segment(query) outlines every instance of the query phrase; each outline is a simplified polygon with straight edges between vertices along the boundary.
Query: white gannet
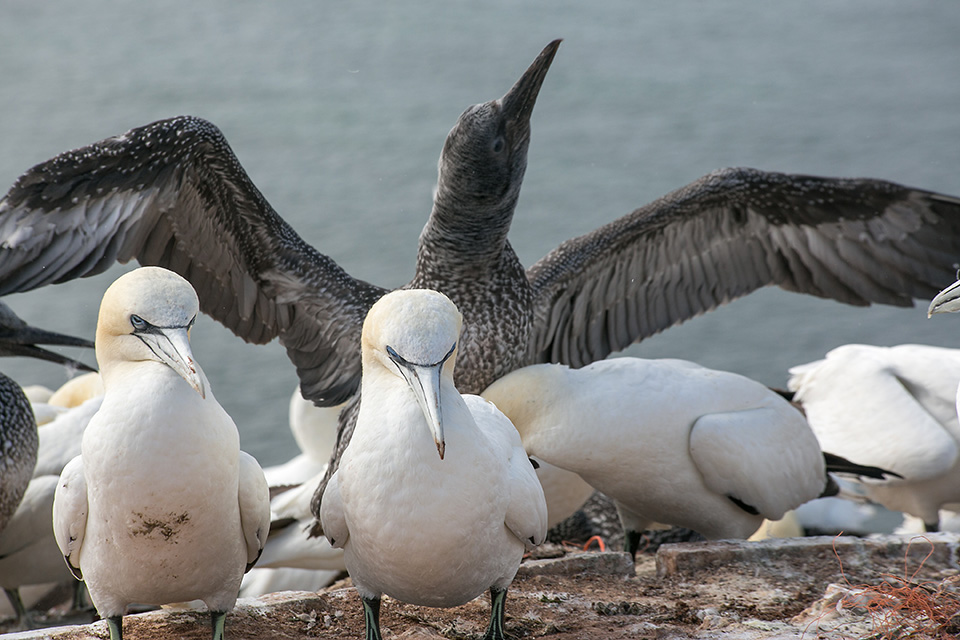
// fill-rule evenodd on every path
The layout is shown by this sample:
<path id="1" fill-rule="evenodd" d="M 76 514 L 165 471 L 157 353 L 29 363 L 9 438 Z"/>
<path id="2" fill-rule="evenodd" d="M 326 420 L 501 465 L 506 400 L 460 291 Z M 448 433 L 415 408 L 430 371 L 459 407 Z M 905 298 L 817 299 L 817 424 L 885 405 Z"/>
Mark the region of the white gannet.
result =
<path id="1" fill-rule="evenodd" d="M 363 601 L 367 640 L 379 640 L 379 609 L 381 593 L 412 604 L 439 607 L 460 606 L 490 589 L 492 612 L 485 639 L 502 639 L 505 596 L 525 550 L 542 542 L 546 534 L 546 506 L 536 474 L 511 423 L 490 403 L 476 396 L 461 396 L 454 386 L 453 377 L 462 319 L 454 304 L 442 294 L 425 290 L 408 290 L 389 293 L 372 307 L 363 325 L 361 344 L 363 368 L 361 399 L 355 434 L 326 490 L 320 515 L 326 537 L 335 547 L 343 547 L 347 569 Z"/>
<path id="2" fill-rule="evenodd" d="M 75 582 L 63 559 L 56 542 L 51 521 L 51 514 L 55 491 L 59 481 L 59 475 L 44 475 L 31 479 L 20 504 L 7 526 L 0 534 L 0 583 L 12 605 L 19 624 L 31 625 L 30 620 L 20 595 L 20 588 L 32 585 Z"/>
<path id="3" fill-rule="evenodd" d="M 891 510 L 904 512 L 922 519 L 929 532 L 938 530 L 938 510 L 947 503 L 960 501 L 960 422 L 957 415 L 957 390 L 960 383 L 960 350 L 913 344 L 888 347 L 857 344 L 849 344 L 832 349 L 822 360 L 791 367 L 788 388 L 794 392 L 793 400 L 801 405 L 823 449 L 895 472 L 903 478 L 860 479 L 856 488 L 864 497 Z"/>
<path id="4" fill-rule="evenodd" d="M 614 358 L 576 369 L 550 364 L 527 366 L 500 379 L 483 393 L 514 422 L 529 455 L 575 473 L 616 502 L 624 528 L 626 550 L 635 555 L 641 532 L 654 522 L 690 528 L 707 538 L 749 538 L 766 519 L 779 520 L 785 512 L 836 487 L 826 475 L 824 455 L 801 413 L 774 391 L 741 375 L 708 369 L 687 361 Z"/>
<path id="5" fill-rule="evenodd" d="M 532 112 L 561 41 L 549 43 L 505 96 L 466 108 L 443 143 L 432 210 L 420 236 L 411 288 L 432 288 L 450 296 L 465 318 L 456 384 L 463 393 L 479 393 L 500 376 L 525 365 L 546 361 L 581 366 L 767 285 L 860 305 L 879 303 L 907 306 L 938 291 L 960 258 L 960 198 L 879 180 L 814 177 L 742 168 L 720 169 L 581 236 L 564 242 L 526 269 L 507 240 L 527 164 Z M 0 203 L 0 295 L 103 272 L 115 261 L 165 265 L 188 277 L 199 293 L 203 310 L 248 342 L 265 343 L 278 338 L 296 368 L 305 398 L 330 407 L 353 397 L 360 381 L 359 335 L 367 310 L 388 289 L 355 278 L 304 240 L 274 210 L 248 176 L 220 130 L 209 121 L 183 115 L 149 124 L 55 157 L 24 172 Z"/>
<path id="6" fill-rule="evenodd" d="M 253 565 L 262 550 L 269 526 L 269 494 L 263 474 L 255 459 L 240 450 L 237 428 L 215 399 L 189 345 L 189 332 L 199 310 L 197 295 L 186 280 L 163 268 L 143 267 L 118 278 L 104 293 L 97 325 L 96 352 L 105 388 L 104 402 L 83 433 L 81 455 L 70 461 L 62 472 L 53 507 L 55 538 L 73 573 L 85 581 L 97 611 L 108 623 L 111 640 L 122 638 L 122 616 L 130 603 L 160 605 L 201 599 L 211 611 L 214 638 L 222 638 L 225 614 L 234 606 L 242 576 Z"/>

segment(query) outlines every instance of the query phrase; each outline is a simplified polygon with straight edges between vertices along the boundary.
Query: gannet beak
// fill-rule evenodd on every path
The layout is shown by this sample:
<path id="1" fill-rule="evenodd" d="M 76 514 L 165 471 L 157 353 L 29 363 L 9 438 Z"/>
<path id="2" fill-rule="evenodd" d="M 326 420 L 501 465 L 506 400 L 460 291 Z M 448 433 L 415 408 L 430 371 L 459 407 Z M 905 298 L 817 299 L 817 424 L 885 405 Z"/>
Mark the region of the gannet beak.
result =
<path id="1" fill-rule="evenodd" d="M 528 123 L 544 79 L 549 69 L 560 44 L 561 40 L 557 39 L 547 45 L 515 84 L 500 100 L 504 117 L 511 120 Z"/>
<path id="2" fill-rule="evenodd" d="M 410 363 L 406 363 L 399 368 L 413 392 L 430 428 L 441 459 L 444 458 L 445 447 L 440 399 L 440 385 L 443 362 L 433 365 L 417 365 Z"/>
<path id="3" fill-rule="evenodd" d="M 160 359 L 163 362 L 175 371 L 193 388 L 205 399 L 205 387 L 190 347 L 188 331 L 188 327 L 169 327 L 167 328 L 158 328 L 154 331 L 140 336 Z"/>
<path id="4" fill-rule="evenodd" d="M 937 294 L 932 300 L 928 308 L 928 319 L 935 313 L 950 312 L 956 312 L 960 311 L 960 279 Z"/>

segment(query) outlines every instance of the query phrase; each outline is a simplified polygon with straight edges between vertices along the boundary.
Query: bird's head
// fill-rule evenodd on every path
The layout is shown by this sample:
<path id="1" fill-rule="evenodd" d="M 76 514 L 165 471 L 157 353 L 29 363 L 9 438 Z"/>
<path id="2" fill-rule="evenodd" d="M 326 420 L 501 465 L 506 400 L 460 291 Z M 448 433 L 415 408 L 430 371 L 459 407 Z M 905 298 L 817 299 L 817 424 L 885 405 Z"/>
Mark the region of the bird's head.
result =
<path id="1" fill-rule="evenodd" d="M 113 363 L 155 361 L 170 367 L 204 398 L 206 394 L 204 378 L 193 356 L 189 341 L 190 330 L 199 312 L 199 303 L 197 295 L 190 283 L 174 272 L 158 267 L 142 267 L 119 277 L 105 292 L 99 312 L 96 341 L 96 355 L 102 371 L 106 377 Z"/>
<path id="2" fill-rule="evenodd" d="M 383 296 L 370 310 L 363 325 L 362 345 L 364 376 L 371 367 L 380 368 L 404 380 L 417 402 L 431 431 L 441 459 L 444 455 L 444 440 L 441 383 L 446 382 L 452 389 L 457 347 L 463 319 L 455 305 L 444 295 L 433 290 L 395 290 Z"/>
<path id="3" fill-rule="evenodd" d="M 960 272 L 958 272 L 958 280 L 938 293 L 931 301 L 928 310 L 928 318 L 936 313 L 955 312 L 960 311 Z"/>
<path id="4" fill-rule="evenodd" d="M 446 139 L 439 163 L 439 176 L 435 200 L 438 206 L 457 211 L 469 210 L 473 206 L 491 212 L 507 210 L 511 213 L 518 197 L 525 169 L 530 136 L 530 118 L 543 81 L 561 41 L 556 39 L 548 45 L 514 85 L 502 98 L 470 107 L 464 111 Z"/>

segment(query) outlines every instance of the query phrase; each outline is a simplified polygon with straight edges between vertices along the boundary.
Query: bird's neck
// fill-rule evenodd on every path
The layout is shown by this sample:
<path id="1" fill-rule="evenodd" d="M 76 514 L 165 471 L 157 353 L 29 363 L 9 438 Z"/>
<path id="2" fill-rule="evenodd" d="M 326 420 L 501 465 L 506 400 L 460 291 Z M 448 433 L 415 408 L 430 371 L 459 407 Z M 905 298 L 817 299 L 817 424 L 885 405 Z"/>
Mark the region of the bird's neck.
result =
<path id="1" fill-rule="evenodd" d="M 418 253 L 428 252 L 435 255 L 465 263 L 483 263 L 497 260 L 506 244 L 517 200 L 516 197 L 507 197 L 495 204 L 484 204 L 473 202 L 442 189 L 436 194 L 430 216 L 420 236 Z"/>

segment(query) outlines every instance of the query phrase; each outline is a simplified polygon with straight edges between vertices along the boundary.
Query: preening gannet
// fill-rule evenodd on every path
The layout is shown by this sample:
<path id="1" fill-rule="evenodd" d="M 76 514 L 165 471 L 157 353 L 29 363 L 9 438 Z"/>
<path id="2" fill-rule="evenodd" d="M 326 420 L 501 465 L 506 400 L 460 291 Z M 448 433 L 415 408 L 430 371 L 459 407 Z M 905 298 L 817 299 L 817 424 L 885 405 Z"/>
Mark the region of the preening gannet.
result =
<path id="1" fill-rule="evenodd" d="M 907 305 L 938 292 L 960 258 L 960 199 L 880 180 L 823 178 L 739 168 L 717 170 L 585 235 L 567 241 L 525 270 L 507 239 L 526 167 L 532 110 L 560 42 L 550 42 L 504 97 L 467 108 L 448 135 L 441 153 L 434 205 L 418 243 L 415 275 L 408 286 L 441 290 L 460 308 L 465 320 L 456 384 L 464 393 L 479 393 L 500 376 L 528 364 L 553 361 L 579 367 L 768 284 L 861 306 L 872 303 Z M 248 177 L 220 131 L 210 122 L 186 116 L 155 122 L 53 158 L 23 173 L 0 204 L 0 295 L 101 272 L 118 260 L 164 265 L 188 277 L 199 293 L 203 309 L 248 342 L 264 343 L 278 337 L 296 368 L 305 398 L 329 407 L 354 396 L 360 381 L 359 335 L 366 312 L 386 289 L 352 277 L 307 243 L 278 215 Z"/>
<path id="2" fill-rule="evenodd" d="M 122 638 L 122 616 L 130 603 L 163 604 L 202 599 L 212 613 L 213 638 L 222 638 L 225 614 L 234 606 L 242 576 L 257 560 L 269 530 L 269 494 L 263 474 L 255 459 L 240 450 L 236 425 L 217 403 L 189 345 L 189 331 L 199 311 L 198 297 L 186 279 L 162 268 L 144 267 L 121 276 L 105 292 L 97 324 L 96 351 L 105 389 L 103 403 L 84 431 L 80 455 L 69 462 L 62 472 L 52 508 L 56 541 L 74 574 L 85 581 L 99 614 L 108 621 L 111 640 Z"/>
<path id="3" fill-rule="evenodd" d="M 743 376 L 705 368 L 687 361 L 614 358 L 576 369 L 554 364 L 533 365 L 511 373 L 490 386 L 483 394 L 513 421 L 529 454 L 575 473 L 616 502 L 624 526 L 626 550 L 635 555 L 640 533 L 655 521 L 694 530 L 709 539 L 750 537 L 765 519 L 779 520 L 786 511 L 836 488 L 827 476 L 823 452 L 801 413 L 775 392 Z"/>
<path id="4" fill-rule="evenodd" d="M 381 593 L 418 606 L 450 607 L 466 603 L 489 589 L 492 602 L 491 620 L 484 638 L 502 640 L 505 594 L 517 571 L 524 549 L 540 544 L 546 535 L 546 507 L 539 482 L 514 427 L 492 404 L 476 396 L 461 396 L 454 386 L 453 379 L 462 319 L 454 304 L 440 293 L 423 289 L 391 292 L 374 305 L 364 323 L 361 346 L 363 365 L 361 401 L 354 436 L 326 490 L 320 515 L 326 536 L 333 546 L 343 547 L 346 566 L 363 602 L 368 640 L 379 640 L 379 606 Z"/>

